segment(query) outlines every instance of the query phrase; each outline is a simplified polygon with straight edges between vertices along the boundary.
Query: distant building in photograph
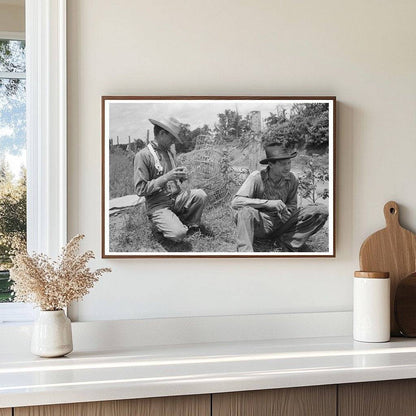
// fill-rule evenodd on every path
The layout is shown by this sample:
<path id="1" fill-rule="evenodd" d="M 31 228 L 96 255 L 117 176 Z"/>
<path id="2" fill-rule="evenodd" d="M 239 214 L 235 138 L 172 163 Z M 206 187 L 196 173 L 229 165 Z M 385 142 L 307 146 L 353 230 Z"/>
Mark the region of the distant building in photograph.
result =
<path id="1" fill-rule="evenodd" d="M 256 133 L 262 132 L 261 131 L 262 128 L 261 123 L 261 112 L 259 111 L 251 111 L 249 114 L 249 119 L 251 130 Z"/>

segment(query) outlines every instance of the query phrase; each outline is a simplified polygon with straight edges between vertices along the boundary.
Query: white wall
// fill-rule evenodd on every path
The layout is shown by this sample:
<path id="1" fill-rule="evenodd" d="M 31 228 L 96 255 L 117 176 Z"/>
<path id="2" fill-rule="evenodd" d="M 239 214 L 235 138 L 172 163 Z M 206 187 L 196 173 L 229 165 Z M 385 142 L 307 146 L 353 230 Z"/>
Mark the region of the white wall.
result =
<path id="1" fill-rule="evenodd" d="M 415 153 L 416 149 L 416 24 L 416 1 L 352 0 L 345 2 L 322 0 L 277 1 L 273 0 L 155 0 L 151 1 L 119 0 L 68 0 L 69 207 L 69 237 L 81 231 L 86 234 L 84 247 L 93 249 L 99 257 L 93 266 L 112 266 L 113 273 L 104 277 L 72 314 L 80 320 L 87 320 L 237 314 L 351 310 L 353 272 L 358 266 L 358 253 L 361 242 L 367 235 L 384 226 L 383 204 L 392 199 L 401 204 L 402 224 L 416 231 Z M 337 257 L 333 259 L 133 259 L 100 260 L 101 145 L 100 114 L 100 96 L 105 95 L 250 95 L 336 95 L 338 99 L 337 128 Z"/>

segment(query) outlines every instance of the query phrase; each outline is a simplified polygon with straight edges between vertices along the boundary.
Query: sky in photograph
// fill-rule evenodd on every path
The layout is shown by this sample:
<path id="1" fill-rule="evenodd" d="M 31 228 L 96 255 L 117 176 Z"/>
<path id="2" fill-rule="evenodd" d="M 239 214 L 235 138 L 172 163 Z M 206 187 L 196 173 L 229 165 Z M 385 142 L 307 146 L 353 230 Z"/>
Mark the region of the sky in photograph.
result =
<path id="1" fill-rule="evenodd" d="M 149 118 L 156 119 L 174 117 L 184 124 L 189 124 L 192 130 L 205 124 L 212 128 L 218 120 L 218 114 L 223 112 L 227 109 L 239 112 L 244 118 L 250 111 L 261 111 L 262 119 L 269 116 L 271 112 L 276 112 L 276 104 L 281 105 L 285 103 L 281 101 L 271 101 L 259 100 L 241 101 L 231 100 L 213 101 L 191 100 L 186 101 L 179 100 L 175 101 L 155 101 L 151 102 L 115 101 L 110 102 L 109 111 L 109 128 L 110 138 L 113 138 L 115 144 L 117 136 L 119 136 L 119 143 L 127 143 L 129 134 L 132 140 L 138 138 L 145 139 L 147 134 L 147 130 L 150 130 L 150 138 L 153 138 L 153 125 L 149 122 Z"/>

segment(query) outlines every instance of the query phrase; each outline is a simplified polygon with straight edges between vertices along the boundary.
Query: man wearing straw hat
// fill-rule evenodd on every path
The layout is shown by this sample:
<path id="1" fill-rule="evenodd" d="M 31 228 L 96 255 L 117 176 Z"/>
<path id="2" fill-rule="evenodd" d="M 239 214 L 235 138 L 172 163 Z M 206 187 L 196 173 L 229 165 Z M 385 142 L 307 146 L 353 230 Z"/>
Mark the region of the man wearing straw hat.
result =
<path id="1" fill-rule="evenodd" d="M 258 163 L 268 166 L 260 171 L 255 171 L 251 173 L 236 194 L 232 201 L 232 208 L 236 210 L 237 236 L 237 252 L 253 252 L 253 241 L 255 237 L 265 238 L 269 237 L 276 238 L 277 243 L 287 252 L 298 251 L 310 236 L 314 234 L 322 228 L 328 217 L 328 211 L 326 206 L 320 204 L 307 206 L 302 208 L 297 208 L 298 179 L 291 171 L 291 159 L 297 156 L 297 152 L 289 152 L 276 143 L 272 143 L 265 147 L 266 157 Z"/>
<path id="2" fill-rule="evenodd" d="M 186 167 L 178 167 L 171 149 L 176 140 L 182 143 L 179 133 L 181 126 L 178 120 L 172 117 L 167 119 L 148 119 L 154 125 L 154 139 L 144 148 L 136 154 L 134 161 L 134 183 L 137 195 L 145 197 L 148 216 L 150 220 L 159 232 L 166 238 L 175 242 L 181 242 L 188 232 L 199 229 L 202 213 L 206 203 L 207 194 L 202 189 L 193 189 L 182 192 L 181 183 L 189 177 Z"/>

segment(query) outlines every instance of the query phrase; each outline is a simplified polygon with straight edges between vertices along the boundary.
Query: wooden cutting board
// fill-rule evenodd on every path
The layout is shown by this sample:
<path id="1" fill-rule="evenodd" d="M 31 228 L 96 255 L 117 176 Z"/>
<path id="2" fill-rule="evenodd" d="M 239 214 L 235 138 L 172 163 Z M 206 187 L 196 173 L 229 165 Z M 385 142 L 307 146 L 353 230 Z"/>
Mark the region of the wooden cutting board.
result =
<path id="1" fill-rule="evenodd" d="M 384 209 L 384 214 L 386 222 L 386 228 L 378 231 L 368 237 L 362 244 L 359 257 L 361 271 L 378 271 L 390 273 L 391 286 L 390 303 L 391 309 L 390 313 L 391 319 L 391 335 L 396 336 L 400 335 L 400 331 L 395 319 L 394 312 L 394 303 L 396 291 L 399 281 L 416 271 L 416 235 L 401 226 L 399 220 L 399 207 L 396 202 L 390 201 L 385 204 Z"/>
<path id="2" fill-rule="evenodd" d="M 416 273 L 413 273 L 400 281 L 397 287 L 395 299 L 395 318 L 401 333 L 408 337 L 416 337 Z"/>

